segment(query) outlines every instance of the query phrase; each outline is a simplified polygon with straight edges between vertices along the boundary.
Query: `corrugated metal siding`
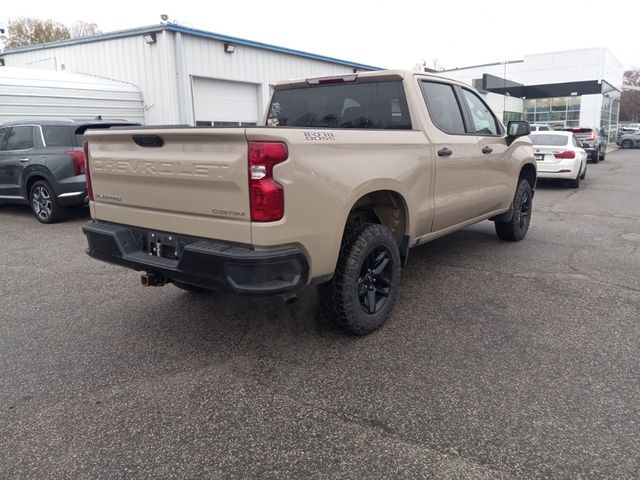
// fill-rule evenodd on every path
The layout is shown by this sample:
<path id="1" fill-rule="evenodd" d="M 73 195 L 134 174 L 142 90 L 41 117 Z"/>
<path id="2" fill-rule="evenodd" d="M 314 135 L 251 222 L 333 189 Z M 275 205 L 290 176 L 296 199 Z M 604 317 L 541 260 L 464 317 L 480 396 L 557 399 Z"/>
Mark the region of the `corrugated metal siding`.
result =
<path id="1" fill-rule="evenodd" d="M 134 84 L 142 92 L 145 109 L 145 124 L 178 123 L 178 113 L 175 80 L 175 70 L 172 39 L 168 37 L 167 32 L 157 34 L 157 44 L 147 45 L 141 36 L 115 39 L 105 41 L 62 47 L 54 47 L 9 55 L 5 57 L 7 66 L 38 68 L 50 68 L 55 64 L 59 70 L 64 65 L 67 72 L 83 73 Z M 50 62 L 55 57 L 55 63 Z"/>
<path id="2" fill-rule="evenodd" d="M 62 72 L 53 72 L 30 69 L 18 69 L 4 66 L 0 71 L 0 122 L 29 118 L 46 119 L 93 119 L 99 115 L 106 119 L 123 119 L 136 122 L 143 122 L 144 116 L 141 93 L 134 85 Z"/>
<path id="3" fill-rule="evenodd" d="M 13 53 L 4 57 L 8 66 L 61 68 L 63 64 L 67 71 L 97 75 L 134 84 L 142 91 L 145 105 L 145 120 L 147 124 L 171 124 L 180 123 L 180 115 L 175 44 L 175 32 L 163 31 L 157 33 L 157 43 L 150 45 L 146 44 L 142 36 L 127 37 L 59 47 L 51 47 L 40 50 Z M 186 76 L 199 77 L 243 82 L 256 84 L 260 93 L 258 111 L 265 111 L 270 95 L 270 86 L 280 80 L 352 73 L 352 67 L 241 45 L 231 54 L 224 52 L 224 42 L 183 34 Z M 193 89 L 189 88 L 187 93 L 187 117 L 193 122 Z"/>

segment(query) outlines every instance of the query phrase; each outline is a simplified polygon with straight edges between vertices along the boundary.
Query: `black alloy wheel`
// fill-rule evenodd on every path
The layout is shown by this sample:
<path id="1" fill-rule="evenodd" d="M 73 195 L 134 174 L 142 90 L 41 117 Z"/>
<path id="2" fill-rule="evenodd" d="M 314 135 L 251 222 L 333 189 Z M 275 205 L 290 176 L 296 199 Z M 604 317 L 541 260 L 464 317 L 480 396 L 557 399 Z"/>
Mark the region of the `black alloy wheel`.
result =
<path id="1" fill-rule="evenodd" d="M 392 267 L 391 254 L 385 245 L 381 245 L 371 251 L 366 257 L 363 263 L 358 281 L 358 294 L 361 306 L 364 312 L 368 314 L 374 314 L 378 312 L 383 308 L 388 299 L 392 283 L 391 281 L 393 273 Z"/>
<path id="2" fill-rule="evenodd" d="M 64 217 L 65 209 L 57 201 L 49 184 L 45 180 L 41 180 L 34 183 L 31 187 L 29 200 L 32 211 L 37 220 L 46 224 L 58 222 Z"/>

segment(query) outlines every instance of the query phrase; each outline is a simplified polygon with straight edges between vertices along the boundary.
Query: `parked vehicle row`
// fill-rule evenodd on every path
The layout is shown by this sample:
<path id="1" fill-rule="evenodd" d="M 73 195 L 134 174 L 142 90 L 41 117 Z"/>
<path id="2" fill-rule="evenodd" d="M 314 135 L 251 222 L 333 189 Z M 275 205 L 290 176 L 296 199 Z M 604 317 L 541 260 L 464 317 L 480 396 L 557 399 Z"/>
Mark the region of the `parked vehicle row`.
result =
<path id="1" fill-rule="evenodd" d="M 640 147 L 640 129 L 634 133 L 625 134 L 619 137 L 616 142 L 618 146 L 627 149 L 631 148 Z"/>
<path id="2" fill-rule="evenodd" d="M 567 180 L 571 188 L 579 188 L 581 180 L 586 177 L 587 167 L 587 153 L 578 143 L 575 135 L 571 132 L 559 131 L 533 131 L 530 136 L 534 149 L 537 164 L 538 178 L 547 178 Z"/>
<path id="3" fill-rule="evenodd" d="M 56 120 L 36 121 L 10 122 L 0 125 L 0 203 L 17 203 L 30 205 L 35 217 L 42 223 L 53 223 L 63 219 L 68 207 L 88 204 L 85 176 L 85 158 L 82 147 L 85 131 L 94 128 L 108 128 L 112 126 L 133 124 L 126 122 Z"/>

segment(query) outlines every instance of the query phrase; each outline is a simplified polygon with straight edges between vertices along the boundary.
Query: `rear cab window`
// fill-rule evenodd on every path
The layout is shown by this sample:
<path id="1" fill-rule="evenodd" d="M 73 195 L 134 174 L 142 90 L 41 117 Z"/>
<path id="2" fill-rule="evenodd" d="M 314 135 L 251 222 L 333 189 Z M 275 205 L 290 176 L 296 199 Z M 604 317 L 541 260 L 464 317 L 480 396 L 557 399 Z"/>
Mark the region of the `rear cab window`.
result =
<path id="1" fill-rule="evenodd" d="M 344 83 L 275 90 L 272 100 L 266 125 L 282 127 L 306 127 L 340 129 L 396 129 L 411 130 L 412 126 L 403 85 L 401 80 Z"/>

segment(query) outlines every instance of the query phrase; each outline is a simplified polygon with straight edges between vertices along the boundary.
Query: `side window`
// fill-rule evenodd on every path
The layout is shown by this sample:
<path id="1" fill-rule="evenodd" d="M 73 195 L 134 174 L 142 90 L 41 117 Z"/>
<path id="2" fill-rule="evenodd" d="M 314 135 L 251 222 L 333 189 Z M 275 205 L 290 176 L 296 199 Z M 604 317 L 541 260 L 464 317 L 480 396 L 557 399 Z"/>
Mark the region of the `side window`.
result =
<path id="1" fill-rule="evenodd" d="M 437 128 L 449 134 L 465 134 L 465 130 L 461 111 L 454 93 L 452 86 L 445 84 L 426 81 L 422 81 L 420 85 L 427 107 L 431 119 Z"/>
<path id="2" fill-rule="evenodd" d="M 474 133 L 481 135 L 497 135 L 499 131 L 496 119 L 489 109 L 475 94 L 468 90 L 463 89 L 463 95 L 471 113 Z"/>
<path id="3" fill-rule="evenodd" d="M 9 128 L 0 128 L 0 151 L 5 150 L 4 146 L 9 132 Z"/>
<path id="4" fill-rule="evenodd" d="M 33 127 L 29 126 L 19 126 L 11 128 L 5 150 L 9 151 L 16 150 L 25 150 L 33 148 Z"/>
<path id="5" fill-rule="evenodd" d="M 68 147 L 73 146 L 71 135 L 71 131 L 70 127 L 66 126 L 43 126 L 42 129 L 45 142 L 48 147 Z"/>

